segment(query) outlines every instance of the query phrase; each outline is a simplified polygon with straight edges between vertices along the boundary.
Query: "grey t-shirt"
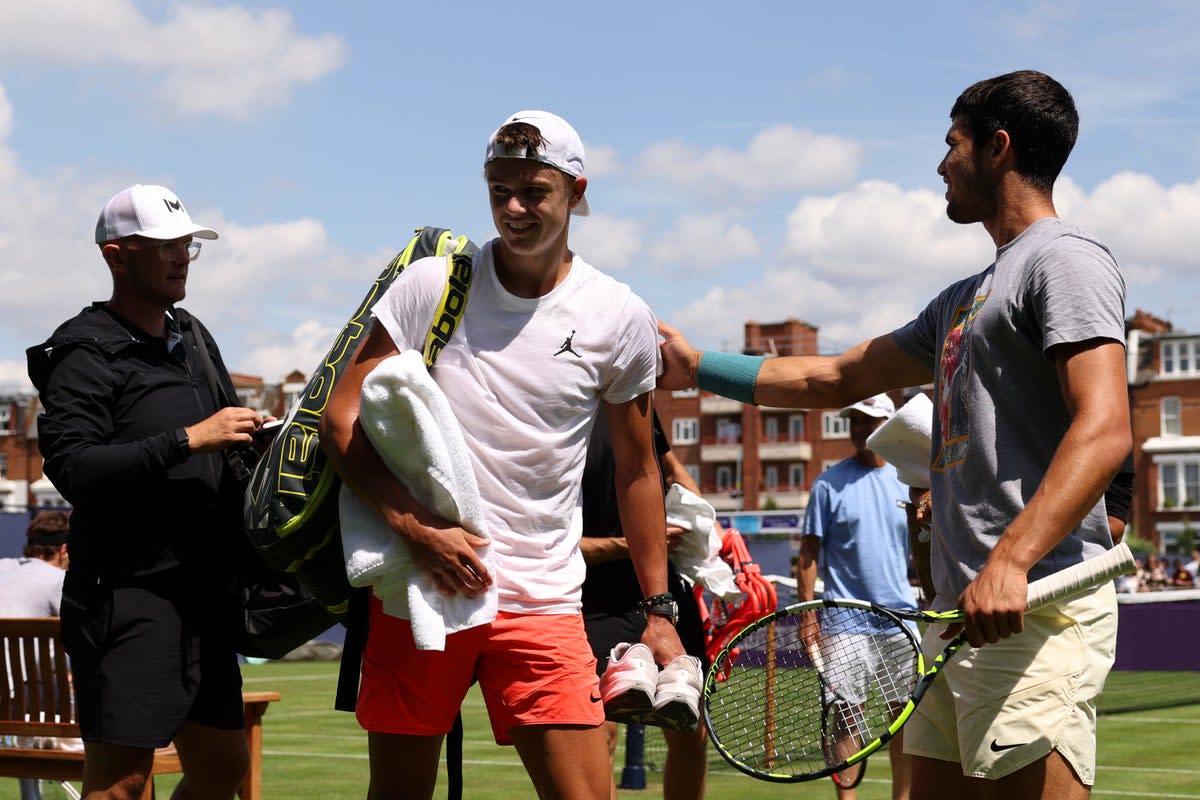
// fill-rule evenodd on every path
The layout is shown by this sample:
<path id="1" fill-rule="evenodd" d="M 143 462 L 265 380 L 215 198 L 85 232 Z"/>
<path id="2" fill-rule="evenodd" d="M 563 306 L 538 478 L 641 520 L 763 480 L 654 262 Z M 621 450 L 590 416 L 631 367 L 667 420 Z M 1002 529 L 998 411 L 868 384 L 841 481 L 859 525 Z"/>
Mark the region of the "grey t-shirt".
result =
<path id="1" fill-rule="evenodd" d="M 914 320 L 893 333 L 900 347 L 933 369 L 935 380 L 931 475 L 936 502 L 932 567 L 938 610 L 948 609 L 980 570 L 999 537 L 1037 490 L 1070 423 L 1054 364 L 1047 352 L 1052 346 L 1100 338 L 1124 342 L 1124 281 L 1109 249 L 1079 229 L 1053 217 L 1039 220 L 1002 248 L 989 268 L 944 290 Z M 1099 554 L 1111 546 L 1102 499 L 1081 524 L 1028 573 L 1032 581 Z"/>
<path id="2" fill-rule="evenodd" d="M 36 618 L 40 617 L 59 616 L 65 570 L 37 558 L 0 559 L 0 617 Z"/>

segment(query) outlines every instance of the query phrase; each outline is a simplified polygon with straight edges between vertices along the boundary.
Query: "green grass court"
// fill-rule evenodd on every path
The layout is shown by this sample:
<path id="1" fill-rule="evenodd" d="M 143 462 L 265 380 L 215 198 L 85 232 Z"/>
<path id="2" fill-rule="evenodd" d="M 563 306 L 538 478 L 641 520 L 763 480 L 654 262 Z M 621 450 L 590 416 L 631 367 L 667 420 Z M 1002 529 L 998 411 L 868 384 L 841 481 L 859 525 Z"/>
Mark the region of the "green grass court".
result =
<path id="1" fill-rule="evenodd" d="M 283 698 L 264 717 L 264 796 L 292 800 L 333 800 L 365 797 L 368 770 L 365 736 L 351 715 L 331 710 L 336 674 L 336 662 L 283 662 L 243 667 L 247 690 L 278 690 Z M 1200 799 L 1200 695 L 1193 693 L 1191 705 L 1104 714 L 1100 719 L 1099 771 L 1094 798 Z M 514 749 L 493 744 L 481 697 L 473 691 L 464 707 L 464 797 L 509 800 L 534 796 Z M 828 780 L 790 785 L 761 782 L 730 769 L 713 750 L 710 760 L 709 798 L 745 800 L 788 798 L 834 798 L 833 786 Z M 1130 707 L 1158 697 L 1169 701 L 1168 693 L 1185 685 L 1200 689 L 1200 676 L 1189 673 L 1112 673 L 1101 709 Z M 861 800 L 885 800 L 891 796 L 886 757 L 882 753 L 871 759 L 869 772 L 858 793 Z M 659 773 L 648 771 L 646 791 L 620 790 L 620 798 L 661 797 Z M 0 781 L 0 800 L 18 799 L 16 780 Z M 177 776 L 167 776 L 158 780 L 158 797 L 168 798 Z M 443 776 L 438 797 L 445 798 Z M 617 770 L 624 761 L 619 750 Z M 47 792 L 47 800 L 61 796 Z"/>

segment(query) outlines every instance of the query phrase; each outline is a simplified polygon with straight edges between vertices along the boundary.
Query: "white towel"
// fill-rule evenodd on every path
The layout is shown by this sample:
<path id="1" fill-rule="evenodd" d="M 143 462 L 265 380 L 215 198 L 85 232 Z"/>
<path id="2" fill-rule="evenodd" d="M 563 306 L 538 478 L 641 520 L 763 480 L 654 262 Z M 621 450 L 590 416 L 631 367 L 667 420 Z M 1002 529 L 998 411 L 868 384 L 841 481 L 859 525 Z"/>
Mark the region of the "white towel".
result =
<path id="1" fill-rule="evenodd" d="M 462 431 L 444 394 L 430 376 L 418 351 L 411 350 L 382 361 L 363 381 L 359 422 L 384 463 L 425 508 L 479 536 L 489 538 L 482 502 Z M 444 650 L 446 634 L 494 621 L 497 611 L 497 591 L 494 584 L 481 597 L 447 596 L 438 591 L 432 577 L 413 564 L 409 543 L 343 485 L 339 499 L 341 531 L 348 578 L 353 586 L 373 586 L 387 614 L 410 620 L 417 648 L 424 650 Z M 491 566 L 491 546 L 477 551 L 486 565 Z"/>
<path id="2" fill-rule="evenodd" d="M 868 448 L 896 467 L 899 480 L 908 486 L 924 489 L 931 486 L 930 469 L 933 411 L 932 401 L 923 393 L 919 393 L 898 410 L 893 416 L 871 434 L 866 441 Z"/>
<path id="3" fill-rule="evenodd" d="M 744 595 L 737 587 L 731 568 L 720 556 L 722 543 L 715 525 L 715 509 L 706 501 L 677 483 L 668 490 L 665 501 L 666 519 L 668 525 L 680 527 L 688 531 L 668 556 L 679 572 L 691 581 L 702 585 L 710 592 L 728 602 L 740 602 Z"/>

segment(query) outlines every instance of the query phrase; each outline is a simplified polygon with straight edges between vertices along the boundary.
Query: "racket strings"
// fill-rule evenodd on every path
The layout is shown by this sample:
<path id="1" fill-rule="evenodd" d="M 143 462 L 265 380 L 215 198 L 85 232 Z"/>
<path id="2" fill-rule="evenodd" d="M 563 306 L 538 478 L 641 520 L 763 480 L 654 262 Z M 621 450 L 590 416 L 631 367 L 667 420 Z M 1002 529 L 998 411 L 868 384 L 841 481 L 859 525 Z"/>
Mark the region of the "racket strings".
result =
<path id="1" fill-rule="evenodd" d="M 797 777 L 829 772 L 886 732 L 910 698 L 917 678 L 917 649 L 912 639 L 892 617 L 863 608 L 823 608 L 815 612 L 788 615 L 749 631 L 737 644 L 737 653 L 723 664 L 725 679 L 712 687 L 707 703 L 710 726 L 721 747 L 734 759 L 760 772 Z"/>

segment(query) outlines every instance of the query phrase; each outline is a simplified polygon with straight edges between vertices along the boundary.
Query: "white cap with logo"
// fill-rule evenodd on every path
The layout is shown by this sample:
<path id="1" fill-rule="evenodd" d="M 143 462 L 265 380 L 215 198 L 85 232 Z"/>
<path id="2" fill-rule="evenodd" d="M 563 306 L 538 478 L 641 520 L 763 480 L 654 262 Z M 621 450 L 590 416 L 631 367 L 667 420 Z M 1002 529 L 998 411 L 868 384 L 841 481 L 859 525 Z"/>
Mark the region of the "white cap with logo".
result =
<path id="1" fill-rule="evenodd" d="M 895 412 L 894 402 L 885 394 L 878 394 L 868 398 L 842 409 L 839 413 L 839 417 L 847 417 L 851 411 L 859 411 L 869 416 L 877 418 L 890 418 Z"/>
<path id="2" fill-rule="evenodd" d="M 560 117 L 549 112 L 536 110 L 527 110 L 514 113 L 500 127 L 514 123 L 530 124 L 540 132 L 546 144 L 536 151 L 529 149 L 507 148 L 495 142 L 498 129 L 489 137 L 485 158 L 485 164 L 500 158 L 514 158 L 534 160 L 555 168 L 573 177 L 582 177 L 584 173 L 584 149 L 581 138 L 572 126 Z M 590 211 L 586 195 L 571 213 L 580 216 L 587 216 Z"/>
<path id="3" fill-rule="evenodd" d="M 168 189 L 162 186 L 136 184 L 123 190 L 111 198 L 104 207 L 98 220 L 95 233 L 95 242 L 99 244 L 134 235 L 157 240 L 172 240 L 191 235 L 202 239 L 215 240 L 219 235 L 211 229 L 194 223 L 178 197 Z"/>

